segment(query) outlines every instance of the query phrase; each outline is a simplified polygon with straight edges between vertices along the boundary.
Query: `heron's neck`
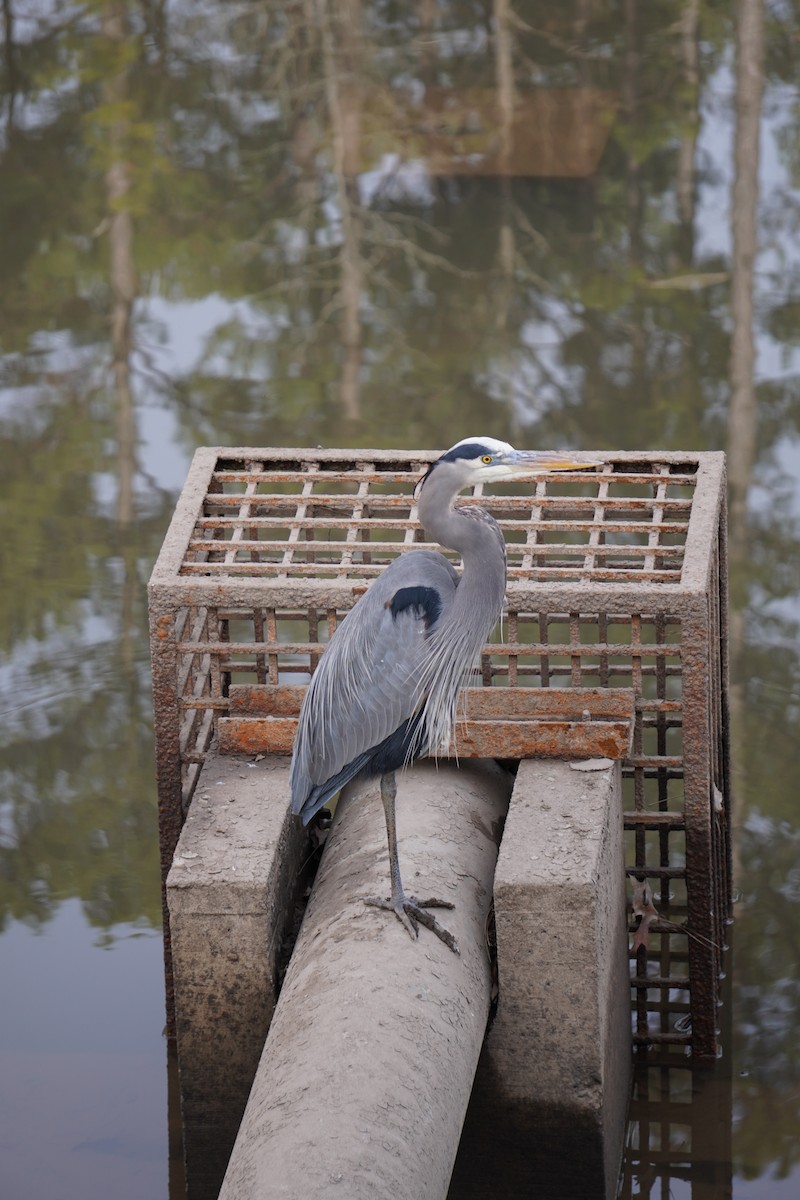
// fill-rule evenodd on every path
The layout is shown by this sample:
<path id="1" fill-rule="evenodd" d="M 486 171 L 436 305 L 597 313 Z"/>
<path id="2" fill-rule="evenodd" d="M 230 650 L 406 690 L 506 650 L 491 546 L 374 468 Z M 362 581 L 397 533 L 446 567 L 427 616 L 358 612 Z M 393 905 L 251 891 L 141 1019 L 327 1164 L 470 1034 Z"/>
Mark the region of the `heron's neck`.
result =
<path id="1" fill-rule="evenodd" d="M 506 580 L 505 544 L 499 527 L 492 517 L 479 510 L 454 510 L 453 504 L 461 488 L 438 466 L 423 484 L 418 501 L 419 517 L 428 534 L 443 545 L 461 553 L 463 571 L 452 602 L 436 625 L 429 639 L 429 657 L 420 679 L 424 700 L 422 724 L 425 745 L 435 750 L 449 741 L 455 717 L 458 692 L 501 614 Z"/>
<path id="2" fill-rule="evenodd" d="M 429 536 L 448 548 L 461 554 L 464 579 L 478 572 L 489 592 L 499 590 L 500 603 L 505 589 L 506 563 L 505 544 L 497 523 L 486 513 L 471 515 L 453 507 L 460 490 L 440 485 L 434 474 L 421 490 L 418 503 L 419 519 Z M 489 580 L 496 586 L 489 586 Z"/>

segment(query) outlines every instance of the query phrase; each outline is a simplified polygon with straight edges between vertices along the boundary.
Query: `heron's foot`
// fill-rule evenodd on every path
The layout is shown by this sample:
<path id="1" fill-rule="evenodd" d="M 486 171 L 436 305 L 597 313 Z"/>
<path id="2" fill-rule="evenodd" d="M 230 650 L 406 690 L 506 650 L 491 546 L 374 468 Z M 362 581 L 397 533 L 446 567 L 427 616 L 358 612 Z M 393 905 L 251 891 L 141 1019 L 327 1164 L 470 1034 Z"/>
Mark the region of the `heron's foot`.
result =
<path id="1" fill-rule="evenodd" d="M 453 935 L 446 929 L 426 910 L 430 908 L 454 909 L 453 903 L 432 898 L 421 900 L 401 893 L 388 899 L 376 897 L 365 897 L 364 902 L 368 905 L 393 912 L 412 938 L 417 939 L 419 924 L 432 932 L 455 953 L 459 954 L 457 943 Z"/>

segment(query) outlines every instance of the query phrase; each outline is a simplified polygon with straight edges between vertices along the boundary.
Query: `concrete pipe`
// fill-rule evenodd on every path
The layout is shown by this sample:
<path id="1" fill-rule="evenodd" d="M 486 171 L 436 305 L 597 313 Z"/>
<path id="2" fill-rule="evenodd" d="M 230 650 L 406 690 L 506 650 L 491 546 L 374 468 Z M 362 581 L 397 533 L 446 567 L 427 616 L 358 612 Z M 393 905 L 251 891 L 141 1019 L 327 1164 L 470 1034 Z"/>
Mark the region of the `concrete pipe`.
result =
<path id="1" fill-rule="evenodd" d="M 493 763 L 474 761 L 462 765 L 421 763 L 398 777 L 397 815 L 401 866 L 406 892 L 453 901 L 455 910 L 437 910 L 438 918 L 455 934 L 461 954 L 456 955 L 425 928 L 414 942 L 391 914 L 364 905 L 362 897 L 389 892 L 385 825 L 377 780 L 350 793 L 341 802 L 276 1009 L 220 1195 L 221 1200 L 336 1198 L 340 1200 L 445 1200 L 485 1030 L 490 1000 L 490 973 L 485 931 L 497 851 L 513 779 Z"/>

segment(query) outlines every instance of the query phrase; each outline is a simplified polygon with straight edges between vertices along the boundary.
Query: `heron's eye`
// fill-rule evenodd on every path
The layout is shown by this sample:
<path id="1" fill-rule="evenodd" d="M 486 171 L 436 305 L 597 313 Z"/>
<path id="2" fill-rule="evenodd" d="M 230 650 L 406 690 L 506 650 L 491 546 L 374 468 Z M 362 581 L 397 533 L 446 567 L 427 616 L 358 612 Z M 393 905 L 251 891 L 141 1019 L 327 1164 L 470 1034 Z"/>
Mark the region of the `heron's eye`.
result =
<path id="1" fill-rule="evenodd" d="M 488 465 L 492 463 L 492 455 L 483 455 L 481 461 L 483 463 Z"/>

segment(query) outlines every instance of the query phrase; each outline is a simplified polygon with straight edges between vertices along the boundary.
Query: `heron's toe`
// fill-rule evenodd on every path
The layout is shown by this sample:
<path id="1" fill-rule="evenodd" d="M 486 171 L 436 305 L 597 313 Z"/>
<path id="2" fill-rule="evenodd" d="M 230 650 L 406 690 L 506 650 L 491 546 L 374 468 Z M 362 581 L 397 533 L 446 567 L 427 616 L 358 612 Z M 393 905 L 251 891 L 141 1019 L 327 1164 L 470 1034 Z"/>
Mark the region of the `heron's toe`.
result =
<path id="1" fill-rule="evenodd" d="M 459 954 L 457 943 L 453 935 L 446 929 L 426 910 L 430 907 L 454 909 L 453 903 L 433 899 L 423 901 L 402 894 L 395 898 L 364 897 L 364 902 L 368 905 L 393 912 L 412 938 L 417 939 L 420 924 L 432 932 L 455 953 Z"/>
<path id="2" fill-rule="evenodd" d="M 418 935 L 418 926 L 413 903 L 411 907 L 412 911 L 408 912 L 407 907 L 410 902 L 404 897 L 396 901 L 392 898 L 364 897 L 364 903 L 370 906 L 377 907 L 387 911 L 393 912 L 412 938 L 416 939 Z"/>

